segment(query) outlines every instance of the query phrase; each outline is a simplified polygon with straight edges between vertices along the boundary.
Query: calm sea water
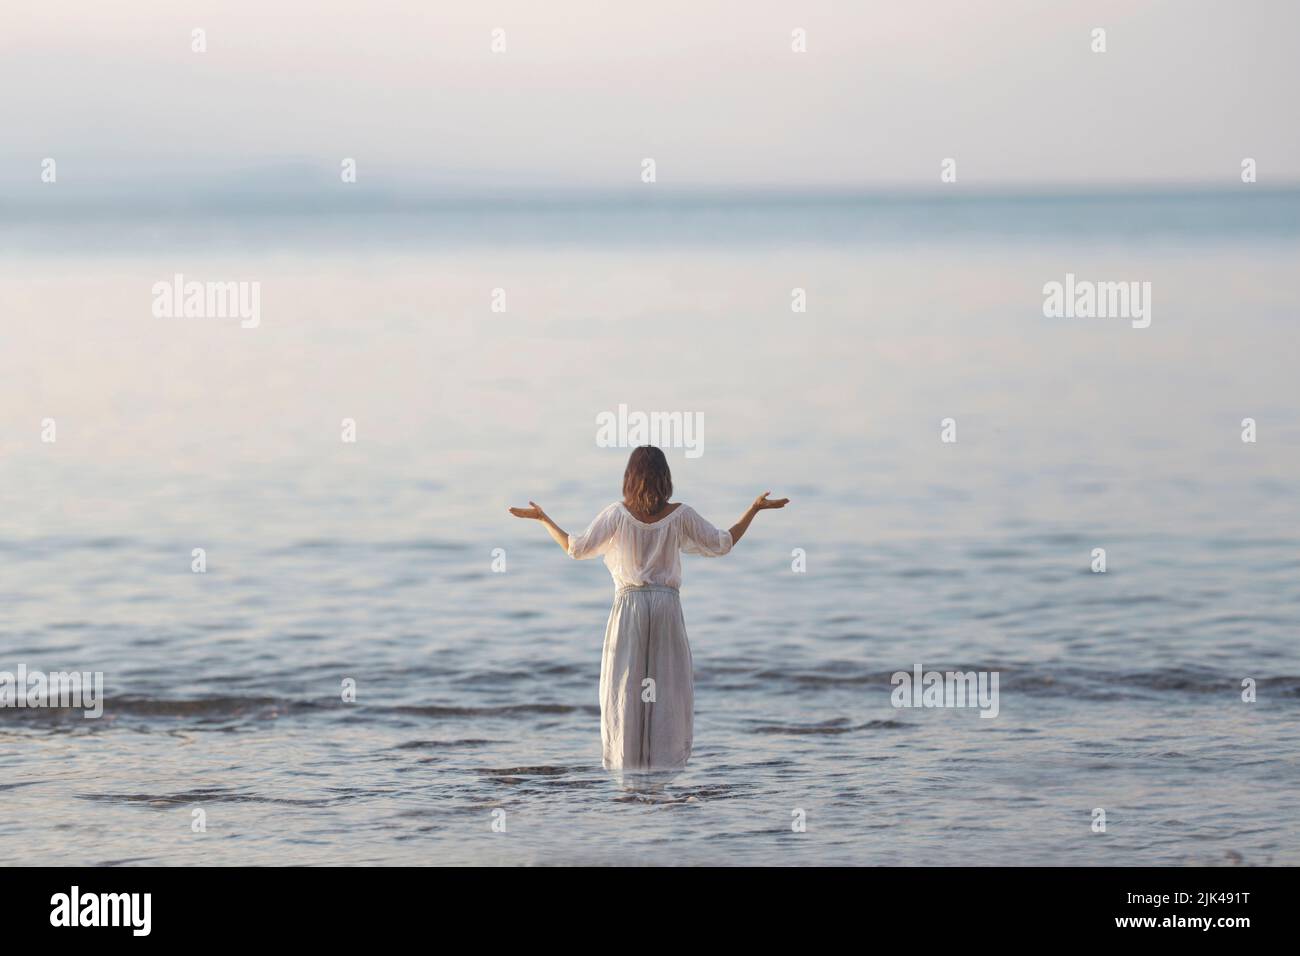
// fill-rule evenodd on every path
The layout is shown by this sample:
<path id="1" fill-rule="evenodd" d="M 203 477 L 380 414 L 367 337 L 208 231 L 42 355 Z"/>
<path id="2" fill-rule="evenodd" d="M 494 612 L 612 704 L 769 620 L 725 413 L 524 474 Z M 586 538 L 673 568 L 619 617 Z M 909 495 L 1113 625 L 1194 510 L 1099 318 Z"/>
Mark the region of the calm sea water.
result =
<path id="1" fill-rule="evenodd" d="M 64 710 L 0 710 L 0 849 L 9 863 L 324 864 L 421 863 L 1300 864 L 1300 633 L 1300 390 L 1296 385 L 1300 195 L 1242 194 L 933 200 L 842 199 L 429 205 L 407 213 L 144 212 L 10 209 L 0 232 L 0 669 L 103 671 L 107 701 L 99 721 Z M 626 450 L 595 447 L 595 417 L 618 407 L 703 414 L 704 455 L 670 452 L 679 497 L 724 527 L 765 489 L 794 499 L 784 512 L 763 514 L 730 557 L 686 560 L 682 598 L 696 662 L 696 751 L 687 771 L 657 787 L 632 787 L 601 770 L 597 681 L 611 582 L 600 562 L 576 563 L 506 507 L 534 499 L 574 532 L 617 495 Z M 1126 319 L 1044 319 L 1041 288 L 1065 277 L 1152 282 L 1152 326 L 1135 330 Z M 191 279 L 260 281 L 262 323 L 152 317 L 151 286 L 179 272 Z M 1000 713 L 892 707 L 890 674 L 924 667 L 1000 672 Z M 356 419 L 357 443 L 340 441 L 341 419 Z M 206 549 L 207 574 L 191 573 L 192 549 Z M 1091 573 L 1093 548 L 1106 548 L 1108 572 Z M 808 312 L 790 311 L 794 287 L 807 289 Z M 940 442 L 940 420 L 952 417 L 959 441 Z M 1240 441 L 1244 417 L 1257 420 L 1258 442 Z M 56 420 L 57 442 L 40 441 L 44 418 Z M 1105 808 L 1107 832 L 1092 833 L 1093 809 Z M 1255 680 L 1258 700 L 1242 702 L 1242 679 Z"/>

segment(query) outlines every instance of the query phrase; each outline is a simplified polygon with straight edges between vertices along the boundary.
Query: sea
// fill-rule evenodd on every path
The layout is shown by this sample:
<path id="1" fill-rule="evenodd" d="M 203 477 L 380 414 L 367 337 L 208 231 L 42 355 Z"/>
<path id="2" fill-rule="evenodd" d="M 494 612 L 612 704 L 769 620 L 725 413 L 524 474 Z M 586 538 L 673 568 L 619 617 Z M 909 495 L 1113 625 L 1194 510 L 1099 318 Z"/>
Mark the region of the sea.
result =
<path id="1" fill-rule="evenodd" d="M 381 202 L 0 203 L 0 670 L 102 674 L 99 717 L 80 707 L 0 707 L 0 854 L 7 865 L 1300 865 L 1300 192 L 1243 185 L 1231 190 L 1145 189 L 972 194 L 859 193 L 439 196 Z M 612 581 L 600 561 L 572 562 L 538 526 L 506 512 L 534 500 L 572 533 L 619 496 L 628 448 L 598 441 L 598 419 L 620 409 L 688 415 L 702 424 L 698 448 L 667 447 L 678 499 L 725 528 L 763 491 L 792 501 L 759 517 L 729 556 L 685 559 L 682 599 L 695 665 L 695 752 L 681 774 L 636 781 L 601 768 L 598 680 Z M 1070 282 L 1138 283 L 1147 319 L 1045 315 L 1046 286 Z M 897 674 L 996 674 L 998 708 L 899 706 Z M 157 288 L 181 282 L 257 284 L 258 316 L 159 314 Z"/>

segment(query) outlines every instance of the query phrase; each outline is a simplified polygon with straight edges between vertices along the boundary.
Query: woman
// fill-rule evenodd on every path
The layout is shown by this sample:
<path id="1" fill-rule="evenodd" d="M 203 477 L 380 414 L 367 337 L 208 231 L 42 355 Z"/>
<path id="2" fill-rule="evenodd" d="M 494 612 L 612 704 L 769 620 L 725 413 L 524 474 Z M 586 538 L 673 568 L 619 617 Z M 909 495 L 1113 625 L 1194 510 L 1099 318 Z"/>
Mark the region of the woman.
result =
<path id="1" fill-rule="evenodd" d="M 537 506 L 509 509 L 514 516 L 542 521 L 553 539 L 576 560 L 604 555 L 617 591 L 606 629 L 600 685 L 604 766 L 609 769 L 681 769 L 691 755 L 693 726 L 693 678 L 691 654 L 679 600 L 680 552 L 712 556 L 723 556 L 740 540 L 758 511 L 786 506 L 788 499 L 768 500 L 769 491 L 758 497 L 736 524 L 727 531 L 718 530 L 686 504 L 668 502 L 673 490 L 670 469 L 662 450 L 646 445 L 632 451 L 623 478 L 623 500 L 604 508 L 581 535 L 568 535 Z"/>

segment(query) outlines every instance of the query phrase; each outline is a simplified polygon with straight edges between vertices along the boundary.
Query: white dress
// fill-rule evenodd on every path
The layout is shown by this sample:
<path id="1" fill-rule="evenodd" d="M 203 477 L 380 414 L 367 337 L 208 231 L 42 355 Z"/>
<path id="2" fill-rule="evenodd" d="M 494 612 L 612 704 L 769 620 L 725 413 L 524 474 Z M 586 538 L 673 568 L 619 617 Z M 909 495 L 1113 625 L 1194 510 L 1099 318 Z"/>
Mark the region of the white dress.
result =
<path id="1" fill-rule="evenodd" d="M 617 589 L 607 626 L 602 659 L 600 691 L 603 763 L 607 769 L 680 769 L 690 757 L 693 737 L 693 664 L 678 593 L 681 580 L 680 552 L 719 557 L 729 552 L 733 544 L 731 532 L 715 528 L 685 503 L 659 522 L 647 523 L 635 518 L 622 503 L 614 503 L 603 509 L 581 535 L 569 535 L 569 555 L 577 560 L 603 555 Z"/>

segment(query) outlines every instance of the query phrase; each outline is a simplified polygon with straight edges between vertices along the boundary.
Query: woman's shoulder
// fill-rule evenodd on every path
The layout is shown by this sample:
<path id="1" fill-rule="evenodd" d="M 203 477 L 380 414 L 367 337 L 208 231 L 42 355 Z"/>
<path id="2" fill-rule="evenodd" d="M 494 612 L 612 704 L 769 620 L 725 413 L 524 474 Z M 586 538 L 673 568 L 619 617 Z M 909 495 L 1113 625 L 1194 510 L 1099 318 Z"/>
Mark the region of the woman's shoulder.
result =
<path id="1" fill-rule="evenodd" d="M 660 522 L 667 522 L 670 520 L 686 517 L 689 513 L 694 513 L 690 506 L 684 503 L 676 503 L 673 511 L 662 518 Z"/>
<path id="2" fill-rule="evenodd" d="M 603 511 L 602 515 L 612 511 L 617 517 L 628 519 L 632 524 L 647 527 L 657 527 L 666 526 L 679 512 L 692 510 L 686 504 L 678 502 L 669 502 L 670 510 L 654 521 L 645 521 L 639 518 L 627 507 L 625 503 L 620 501 L 612 504 Z"/>

